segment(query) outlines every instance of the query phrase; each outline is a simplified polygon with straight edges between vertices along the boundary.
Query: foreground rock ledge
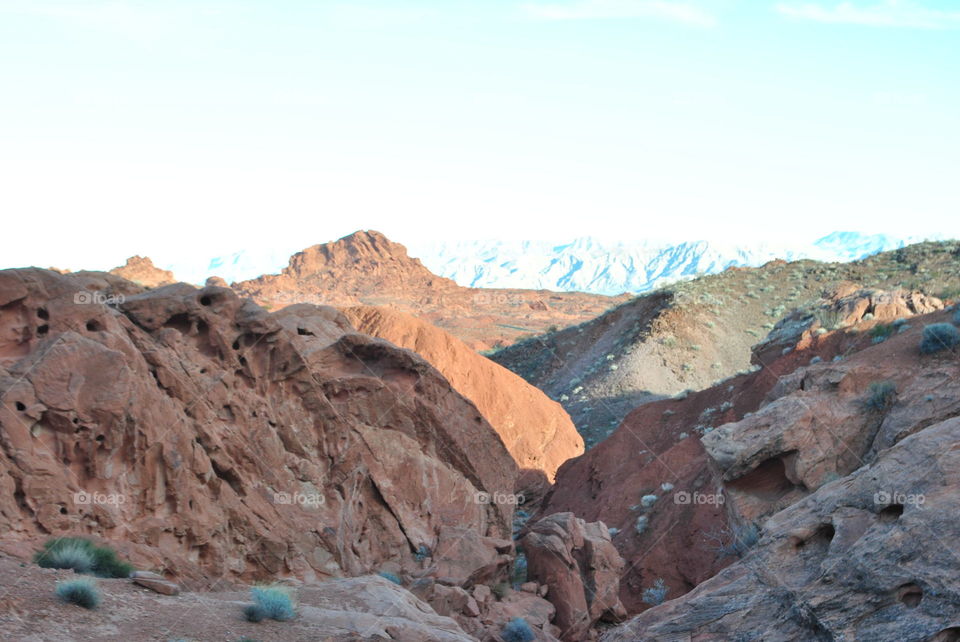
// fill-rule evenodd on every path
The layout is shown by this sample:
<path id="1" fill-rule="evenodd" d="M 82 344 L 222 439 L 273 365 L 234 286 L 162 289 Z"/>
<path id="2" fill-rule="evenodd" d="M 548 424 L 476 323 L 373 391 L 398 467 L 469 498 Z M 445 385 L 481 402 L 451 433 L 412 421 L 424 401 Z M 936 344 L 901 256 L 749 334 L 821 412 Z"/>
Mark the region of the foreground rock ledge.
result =
<path id="1" fill-rule="evenodd" d="M 960 577 L 955 544 L 960 538 L 960 417 L 927 428 L 883 452 L 875 463 L 827 485 L 766 521 L 762 540 L 746 557 L 685 595 L 649 610 L 602 637 L 603 642 L 670 639 L 734 639 L 745 631 L 762 640 L 955 640 L 960 632 Z"/>

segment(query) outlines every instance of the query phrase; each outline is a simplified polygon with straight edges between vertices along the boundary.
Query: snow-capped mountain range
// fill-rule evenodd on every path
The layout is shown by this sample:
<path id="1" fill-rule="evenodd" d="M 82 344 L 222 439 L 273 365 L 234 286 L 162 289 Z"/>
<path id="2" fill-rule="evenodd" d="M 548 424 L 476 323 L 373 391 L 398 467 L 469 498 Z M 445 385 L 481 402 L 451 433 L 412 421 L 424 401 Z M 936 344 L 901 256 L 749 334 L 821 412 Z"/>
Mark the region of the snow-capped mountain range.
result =
<path id="1" fill-rule="evenodd" d="M 586 237 L 563 243 L 540 241 L 502 241 L 404 242 L 411 256 L 419 258 L 433 272 L 469 287 L 543 289 L 559 291 L 579 291 L 613 295 L 625 292 L 642 293 L 667 283 L 721 271 L 732 266 L 758 266 L 775 259 L 793 260 L 850 261 L 924 240 L 920 238 L 896 238 L 880 234 L 869 235 L 856 232 L 835 232 L 808 244 L 757 243 L 740 245 L 702 240 L 677 242 L 649 241 L 608 242 Z M 199 283 L 212 274 L 233 282 L 279 272 L 285 267 L 292 251 L 241 251 L 227 256 L 213 258 L 204 265 L 164 265 L 182 279 Z"/>
<path id="2" fill-rule="evenodd" d="M 775 259 L 787 260 L 812 259 L 824 261 L 851 261 L 876 253 L 898 248 L 920 239 L 898 239 L 883 235 L 866 235 L 853 232 L 836 232 L 807 245 L 762 243 L 738 245 L 701 240 L 672 243 L 646 241 L 636 242 L 601 242 L 591 238 L 581 238 L 562 244 L 535 241 L 507 242 L 492 241 L 416 244 L 409 246 L 412 255 L 420 257 L 424 264 L 434 272 L 467 286 L 493 288 L 524 288 L 590 292 L 611 295 L 627 292 L 646 292 L 666 283 L 719 272 L 731 266 L 758 266 Z"/>

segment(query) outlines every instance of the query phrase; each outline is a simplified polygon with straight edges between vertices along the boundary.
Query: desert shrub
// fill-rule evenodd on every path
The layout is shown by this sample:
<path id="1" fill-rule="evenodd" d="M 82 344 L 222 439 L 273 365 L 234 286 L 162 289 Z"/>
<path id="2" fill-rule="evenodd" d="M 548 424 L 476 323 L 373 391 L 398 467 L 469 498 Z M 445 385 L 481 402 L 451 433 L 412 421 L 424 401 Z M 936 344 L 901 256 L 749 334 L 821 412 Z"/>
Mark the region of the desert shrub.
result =
<path id="1" fill-rule="evenodd" d="M 38 558 L 37 563 L 44 568 L 65 569 L 71 569 L 78 573 L 89 573 L 95 564 L 90 548 L 75 541 L 71 541 L 47 551 L 43 557 Z"/>
<path id="2" fill-rule="evenodd" d="M 958 307 L 953 316 L 953 323 L 956 325 L 960 325 L 960 307 Z"/>
<path id="3" fill-rule="evenodd" d="M 654 582 L 653 586 L 643 590 L 642 595 L 642 602 L 655 606 L 663 603 L 669 590 L 662 578 L 659 578 Z"/>
<path id="4" fill-rule="evenodd" d="M 115 551 L 108 547 L 100 547 L 92 546 L 92 551 L 94 559 L 94 573 L 102 577 L 121 578 L 128 578 L 135 568 L 130 564 L 120 559 Z"/>
<path id="5" fill-rule="evenodd" d="M 535 640 L 535 636 L 530 626 L 525 619 L 517 617 L 507 623 L 502 630 L 500 635 L 504 642 L 531 642 Z"/>
<path id="6" fill-rule="evenodd" d="M 528 569 L 528 565 L 526 556 L 522 551 L 518 550 L 516 557 L 514 561 L 511 576 L 511 584 L 515 586 L 519 586 L 527 581 Z"/>
<path id="7" fill-rule="evenodd" d="M 879 324 L 872 327 L 869 333 L 873 343 L 881 343 L 895 333 L 895 327 L 891 324 Z"/>
<path id="8" fill-rule="evenodd" d="M 421 544 L 418 548 L 415 554 L 415 558 L 417 562 L 422 562 L 428 558 L 432 557 L 432 553 L 429 547 L 425 545 Z"/>
<path id="9" fill-rule="evenodd" d="M 890 408 L 895 401 L 897 392 L 895 384 L 889 381 L 870 383 L 868 396 L 864 404 L 867 409 L 875 411 L 884 411 Z"/>
<path id="10" fill-rule="evenodd" d="M 245 619 L 251 622 L 260 622 L 268 617 L 264 608 L 258 604 L 250 604 L 244 607 L 243 612 Z"/>
<path id="11" fill-rule="evenodd" d="M 634 525 L 634 530 L 638 535 L 642 535 L 646 530 L 649 524 L 649 517 L 645 515 L 640 515 L 637 519 Z"/>
<path id="12" fill-rule="evenodd" d="M 251 589 L 251 594 L 254 604 L 245 608 L 244 613 L 248 620 L 252 619 L 249 615 L 258 615 L 261 613 L 249 607 L 259 607 L 263 614 L 263 619 L 267 618 L 279 621 L 286 621 L 295 618 L 295 611 L 293 601 L 288 590 L 280 587 L 255 587 Z"/>
<path id="13" fill-rule="evenodd" d="M 378 573 L 379 576 L 393 583 L 398 585 L 402 585 L 402 582 L 398 575 L 387 571 L 383 571 Z"/>
<path id="14" fill-rule="evenodd" d="M 937 298 L 944 300 L 955 300 L 960 299 L 960 287 L 951 286 L 943 289 L 936 294 Z"/>
<path id="15" fill-rule="evenodd" d="M 725 528 L 718 532 L 707 533 L 706 536 L 718 544 L 712 549 L 722 556 L 732 556 L 741 557 L 759 541 L 761 534 L 759 527 L 753 523 L 735 525 L 730 528 Z"/>
<path id="16" fill-rule="evenodd" d="M 496 596 L 498 600 L 502 600 L 509 594 L 510 590 L 509 584 L 505 582 L 502 582 L 495 585 L 491 588 L 492 593 Z"/>
<path id="17" fill-rule="evenodd" d="M 100 577 L 117 578 L 127 578 L 135 568 L 119 558 L 114 550 L 108 547 L 98 547 L 90 539 L 72 538 L 49 539 L 34 556 L 35 563 L 44 568 L 73 568 L 76 572 L 85 573 L 92 573 Z"/>
<path id="18" fill-rule="evenodd" d="M 829 331 L 836 330 L 843 326 L 844 316 L 841 311 L 828 307 L 824 307 L 814 311 L 814 317 L 819 322 L 821 327 L 825 328 Z"/>
<path id="19" fill-rule="evenodd" d="M 101 598 L 98 590 L 96 586 L 92 581 L 85 579 L 79 579 L 62 582 L 57 584 L 55 591 L 56 596 L 64 602 L 75 604 L 87 609 L 94 609 L 99 605 Z"/>
<path id="20" fill-rule="evenodd" d="M 920 349 L 921 353 L 926 354 L 930 354 L 938 352 L 945 349 L 951 349 L 960 344 L 960 332 L 952 325 L 948 323 L 938 323 L 926 326 L 923 331 Z"/>

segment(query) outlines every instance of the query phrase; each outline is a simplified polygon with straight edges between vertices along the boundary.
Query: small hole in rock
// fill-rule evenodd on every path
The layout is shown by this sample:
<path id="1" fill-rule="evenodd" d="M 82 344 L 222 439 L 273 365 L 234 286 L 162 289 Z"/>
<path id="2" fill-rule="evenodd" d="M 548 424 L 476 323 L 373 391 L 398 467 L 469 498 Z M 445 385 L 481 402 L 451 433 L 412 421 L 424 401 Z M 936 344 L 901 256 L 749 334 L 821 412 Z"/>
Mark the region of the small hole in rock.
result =
<path id="1" fill-rule="evenodd" d="M 101 442 L 101 443 L 105 440 L 105 436 L 103 435 L 97 435 L 95 439 L 97 442 Z"/>
<path id="2" fill-rule="evenodd" d="M 202 296 L 200 299 L 200 304 L 204 306 L 210 306 L 212 302 L 212 300 L 210 296 Z"/>
<path id="3" fill-rule="evenodd" d="M 899 587 L 898 592 L 898 600 L 908 607 L 913 608 L 917 607 L 921 602 L 923 595 L 923 591 L 921 587 L 913 582 Z"/>
<path id="4" fill-rule="evenodd" d="M 36 312 L 38 318 L 45 320 L 49 319 L 49 315 L 48 311 L 44 308 L 39 308 Z"/>
<path id="5" fill-rule="evenodd" d="M 67 511 L 66 507 L 60 507 L 59 511 L 61 515 L 62 514 L 67 514 L 68 511 Z"/>
<path id="6" fill-rule="evenodd" d="M 99 332 L 102 328 L 101 324 L 96 320 L 87 320 L 86 327 L 87 331 L 94 332 Z"/>
<path id="7" fill-rule="evenodd" d="M 903 515 L 904 509 L 903 504 L 892 504 L 880 510 L 879 516 L 881 522 L 889 523 L 897 520 L 901 516 Z"/>
<path id="8" fill-rule="evenodd" d="M 49 330 L 49 325 L 45 324 L 43 325 L 38 326 L 37 330 L 37 334 L 42 336 L 43 335 L 47 334 Z"/>
<path id="9" fill-rule="evenodd" d="M 26 410 L 26 406 L 21 402 L 17 401 L 15 404 L 16 409 L 21 412 Z"/>
<path id="10" fill-rule="evenodd" d="M 930 639 L 930 642 L 960 642 L 960 627 L 951 627 L 940 631 Z"/>

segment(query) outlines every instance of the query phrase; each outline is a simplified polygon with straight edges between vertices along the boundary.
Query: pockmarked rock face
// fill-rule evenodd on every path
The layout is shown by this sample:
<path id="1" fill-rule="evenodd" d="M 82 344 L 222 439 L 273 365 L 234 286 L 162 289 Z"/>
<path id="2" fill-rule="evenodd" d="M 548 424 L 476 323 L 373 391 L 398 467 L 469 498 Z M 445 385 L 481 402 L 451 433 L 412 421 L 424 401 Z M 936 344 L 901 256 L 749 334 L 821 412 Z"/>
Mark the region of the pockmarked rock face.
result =
<path id="1" fill-rule="evenodd" d="M 765 522 L 763 539 L 745 557 L 685 595 L 647 611 L 603 636 L 604 642 L 662 639 L 732 639 L 746 631 L 763 640 L 951 640 L 960 632 L 960 584 L 955 543 L 960 535 L 960 523 L 955 519 L 960 506 L 960 417 L 930 426 L 882 452 L 873 464 L 825 485 L 806 498 L 772 516 Z"/>
<path id="2" fill-rule="evenodd" d="M 344 309 L 344 313 L 358 331 L 387 340 L 394 344 L 414 351 L 438 369 L 458 392 L 473 402 L 498 433 L 521 470 L 553 482 L 557 468 L 567 460 L 583 453 L 584 443 L 569 417 L 560 405 L 513 373 L 478 354 L 459 340 L 442 330 L 412 316 L 385 308 L 362 306 Z"/>
<path id="3" fill-rule="evenodd" d="M 169 575 L 200 585 L 208 578 L 251 580 L 289 576 L 305 579 L 367 574 L 385 567 L 396 573 L 425 572 L 422 551 L 434 551 L 443 532 L 458 529 L 491 555 L 450 545 L 444 549 L 468 559 L 430 559 L 458 566 L 467 578 L 478 568 L 497 570 L 498 547 L 510 538 L 513 504 L 486 502 L 483 497 L 512 494 L 518 470 L 511 455 L 484 417 L 423 359 L 385 341 L 358 334 L 343 315 L 333 308 L 297 304 L 272 314 L 225 288 L 172 285 L 148 291 L 108 274 L 62 275 L 42 269 L 0 271 L 0 547 L 20 555 L 29 554 L 40 540 L 59 535 L 88 535 L 104 539 L 141 568 L 165 568 Z"/>

